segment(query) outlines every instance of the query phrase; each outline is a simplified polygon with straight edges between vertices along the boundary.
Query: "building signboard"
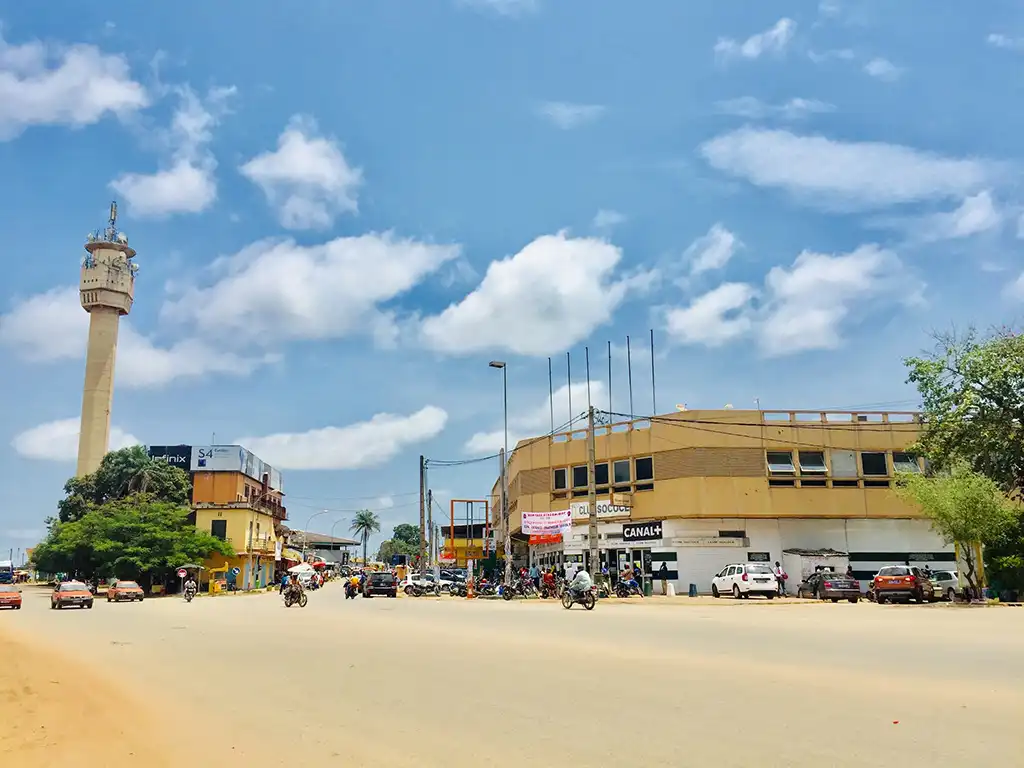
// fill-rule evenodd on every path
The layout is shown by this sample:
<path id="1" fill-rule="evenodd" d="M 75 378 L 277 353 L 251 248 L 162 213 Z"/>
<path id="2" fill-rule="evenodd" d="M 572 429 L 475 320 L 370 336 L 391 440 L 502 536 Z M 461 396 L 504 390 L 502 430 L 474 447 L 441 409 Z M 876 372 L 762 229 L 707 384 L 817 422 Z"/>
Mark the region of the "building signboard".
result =
<path id="1" fill-rule="evenodd" d="M 613 504 L 607 500 L 599 500 L 596 504 L 597 519 L 604 519 L 620 517 L 629 517 L 631 510 L 630 506 Z M 587 501 L 573 502 L 570 504 L 573 519 L 580 520 L 589 519 L 589 505 Z"/>
<path id="2" fill-rule="evenodd" d="M 623 542 L 635 542 L 661 540 L 663 533 L 663 528 L 662 521 L 648 521 L 644 522 L 635 522 L 622 525 L 622 538 Z"/>
<path id="3" fill-rule="evenodd" d="M 215 445 L 213 446 L 198 446 L 193 448 L 190 467 L 192 471 L 224 471 L 243 472 L 245 465 L 245 455 L 247 451 L 238 445 Z"/>
<path id="4" fill-rule="evenodd" d="M 183 470 L 189 472 L 191 467 L 192 453 L 192 446 L 186 445 L 178 445 L 174 446 L 148 446 L 147 453 L 150 458 L 166 462 Z"/>
<path id="5" fill-rule="evenodd" d="M 712 536 L 707 537 L 689 537 L 673 538 L 671 541 L 674 546 L 687 547 L 741 547 L 746 546 L 747 539 L 741 538 L 727 538 Z"/>

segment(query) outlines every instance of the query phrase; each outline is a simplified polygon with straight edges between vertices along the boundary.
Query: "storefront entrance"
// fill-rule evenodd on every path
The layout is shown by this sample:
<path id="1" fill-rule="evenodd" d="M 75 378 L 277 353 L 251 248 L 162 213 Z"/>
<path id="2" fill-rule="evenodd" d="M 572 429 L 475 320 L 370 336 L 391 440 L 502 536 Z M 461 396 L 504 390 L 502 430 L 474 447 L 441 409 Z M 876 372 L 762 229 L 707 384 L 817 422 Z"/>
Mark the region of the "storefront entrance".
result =
<path id="1" fill-rule="evenodd" d="M 613 585 L 618 581 L 619 575 L 628 564 L 635 567 L 639 564 L 642 576 L 649 579 L 651 577 L 652 561 L 651 548 L 635 548 L 610 549 L 602 553 L 602 566 L 608 568 Z M 636 578 L 640 579 L 641 573 Z"/>

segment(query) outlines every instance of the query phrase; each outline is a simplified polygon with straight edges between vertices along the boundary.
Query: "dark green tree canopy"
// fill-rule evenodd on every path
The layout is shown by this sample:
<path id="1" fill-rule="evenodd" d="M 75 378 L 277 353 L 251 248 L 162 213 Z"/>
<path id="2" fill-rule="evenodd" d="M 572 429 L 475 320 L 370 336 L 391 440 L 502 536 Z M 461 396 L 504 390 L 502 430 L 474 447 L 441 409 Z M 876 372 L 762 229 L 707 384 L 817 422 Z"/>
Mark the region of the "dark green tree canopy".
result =
<path id="1" fill-rule="evenodd" d="M 1009 329 L 1001 329 L 984 338 L 972 329 L 961 336 L 950 334 L 938 336 L 936 349 L 931 355 L 909 358 L 904 361 L 909 371 L 908 382 L 915 384 L 922 397 L 925 422 L 920 447 L 937 469 L 947 469 L 962 461 L 999 484 L 1007 492 L 1020 492 L 1024 487 L 1024 336 Z"/>
<path id="2" fill-rule="evenodd" d="M 387 563 L 391 561 L 393 555 L 400 554 L 411 556 L 418 555 L 420 539 L 420 529 L 416 526 L 406 523 L 402 523 L 394 527 L 392 538 L 381 542 L 377 555 L 377 560 Z"/>
<path id="3" fill-rule="evenodd" d="M 418 549 L 420 542 L 420 531 L 419 527 L 405 522 L 394 527 L 392 539 L 409 545 Z"/>
<path id="4" fill-rule="evenodd" d="M 110 577 L 138 579 L 144 575 L 161 578 L 183 563 L 200 561 L 215 553 L 233 556 L 234 550 L 228 543 L 196 529 L 188 520 L 189 509 L 181 505 L 157 499 L 153 494 L 137 493 L 122 499 L 116 499 L 91 508 L 77 519 L 66 522 L 54 521 L 47 536 L 35 551 L 32 559 L 39 570 L 50 573 L 67 572 L 86 577 Z"/>
<path id="5" fill-rule="evenodd" d="M 72 477 L 64 486 L 65 498 L 58 502 L 58 519 L 62 522 L 71 522 L 79 519 L 92 508 L 138 493 L 147 493 L 154 499 L 180 506 L 187 506 L 191 500 L 191 482 L 186 472 L 163 461 L 150 458 L 143 446 L 134 446 L 108 453 L 95 473 L 81 477 Z"/>

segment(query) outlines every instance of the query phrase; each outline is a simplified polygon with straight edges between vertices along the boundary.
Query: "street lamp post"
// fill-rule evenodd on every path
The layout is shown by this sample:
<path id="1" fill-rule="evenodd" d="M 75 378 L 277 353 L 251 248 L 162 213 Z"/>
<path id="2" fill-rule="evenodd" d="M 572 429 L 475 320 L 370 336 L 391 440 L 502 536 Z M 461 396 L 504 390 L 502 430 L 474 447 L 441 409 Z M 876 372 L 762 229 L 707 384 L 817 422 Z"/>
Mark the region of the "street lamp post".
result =
<path id="1" fill-rule="evenodd" d="M 330 530 L 330 536 L 333 540 L 334 536 L 334 530 L 338 524 L 346 521 L 346 518 L 340 518 L 334 522 Z M 337 550 L 333 550 L 331 551 L 337 552 Z M 332 544 L 333 547 L 333 541 Z"/>
<path id="2" fill-rule="evenodd" d="M 314 513 L 308 518 L 307 524 L 303 533 L 302 561 L 305 562 L 306 551 L 309 533 L 309 527 L 313 519 L 321 515 L 327 514 L 330 510 L 325 509 Z"/>
<path id="3" fill-rule="evenodd" d="M 489 366 L 496 369 L 500 369 L 502 373 L 503 391 L 503 414 L 504 432 L 501 473 L 502 477 L 502 491 L 501 508 L 504 537 L 503 550 L 505 565 L 504 581 L 507 585 L 511 579 L 511 547 L 508 502 L 508 418 L 507 395 L 507 364 L 503 361 L 490 361 Z"/>

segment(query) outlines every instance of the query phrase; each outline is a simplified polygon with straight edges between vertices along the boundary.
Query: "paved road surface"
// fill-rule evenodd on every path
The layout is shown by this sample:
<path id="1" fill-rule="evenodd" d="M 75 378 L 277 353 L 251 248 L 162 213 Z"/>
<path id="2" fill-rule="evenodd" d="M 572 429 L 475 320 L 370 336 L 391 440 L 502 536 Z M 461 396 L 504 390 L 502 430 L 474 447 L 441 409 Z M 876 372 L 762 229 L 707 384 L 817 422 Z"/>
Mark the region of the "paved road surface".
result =
<path id="1" fill-rule="evenodd" d="M 79 766 L 190 764 L 250 767 L 311 764 L 446 766 L 674 766 L 969 766 L 1018 764 L 1024 745 L 1020 724 L 1024 715 L 1024 609 L 722 602 L 696 605 L 603 602 L 591 613 L 546 602 L 512 603 L 447 599 L 344 600 L 338 585 L 310 595 L 307 609 L 284 609 L 276 595 L 204 598 L 188 604 L 174 598 L 120 606 L 98 602 L 94 611 L 49 611 L 44 593 L 26 593 L 25 609 L 0 615 L 0 658 L 20 660 L 0 674 L 0 750 L 0 757 L 34 757 L 34 765 L 61 765 L 55 757 L 68 739 L 52 725 L 63 717 L 93 728 L 75 731 Z"/>

